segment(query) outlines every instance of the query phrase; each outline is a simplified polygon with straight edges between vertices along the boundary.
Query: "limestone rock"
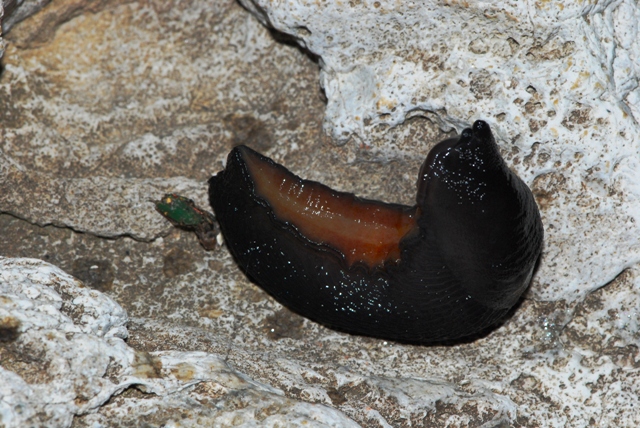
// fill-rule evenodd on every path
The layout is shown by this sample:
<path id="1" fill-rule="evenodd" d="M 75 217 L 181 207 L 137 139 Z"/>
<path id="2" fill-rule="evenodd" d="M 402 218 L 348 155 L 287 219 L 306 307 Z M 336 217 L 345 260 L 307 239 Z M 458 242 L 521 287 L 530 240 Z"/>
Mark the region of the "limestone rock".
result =
<path id="1" fill-rule="evenodd" d="M 13 403 L 30 403 L 20 418 L 80 426 L 132 426 L 154 411 L 147 423 L 158 425 L 260 421 L 287 425 L 362 426 L 638 426 L 639 368 L 638 179 L 637 76 L 637 4 L 625 0 L 592 4 L 554 3 L 364 2 L 244 2 L 264 22 L 282 32 L 269 31 L 235 1 L 137 2 L 60 0 L 12 27 L 7 34 L 0 85 L 0 251 L 3 274 L 0 324 L 0 413 L 14 415 Z M 414 196 L 416 175 L 429 146 L 479 118 L 487 119 L 498 133 L 506 160 L 532 186 L 544 217 L 547 237 L 544 260 L 529 295 L 505 323 L 483 337 L 453 346 L 415 346 L 341 334 L 292 314 L 247 280 L 225 249 L 206 253 L 192 236 L 169 227 L 149 203 L 167 191 L 179 191 L 205 205 L 206 179 L 220 169 L 232 145 L 246 142 L 302 176 L 366 197 L 409 204 Z M 64 399 L 39 412 L 52 390 L 65 392 Z M 83 280 L 84 287 L 52 265 L 15 256 L 43 258 Z M 322 116 L 334 139 L 322 133 Z M 288 34 L 306 45 L 297 50 Z M 35 348 L 29 338 L 47 343 Z"/>
<path id="2" fill-rule="evenodd" d="M 164 425 L 174 423 L 162 413 L 168 410 L 190 411 L 192 418 L 180 418 L 181 426 L 202 426 L 206 420 L 220 424 L 229 421 L 250 423 L 257 418 L 266 424 L 349 427 L 358 426 L 339 411 L 323 406 L 284 398 L 281 391 L 255 381 L 230 367 L 222 357 L 201 352 L 136 352 L 125 343 L 127 314 L 115 301 L 99 292 L 85 287 L 79 281 L 51 265 L 35 259 L 0 259 L 0 338 L 4 343 L 0 349 L 2 361 L 13 360 L 12 364 L 0 366 L 0 419 L 5 427 L 44 426 L 70 427 L 74 416 L 93 413 L 108 400 L 134 386 L 149 398 L 128 400 L 126 408 L 104 407 L 103 412 L 119 414 L 118 423 L 136 423 L 153 410 Z M 114 415 L 94 414 L 82 420 L 81 424 L 113 426 Z M 262 418 L 255 413 L 264 412 Z"/>
<path id="3" fill-rule="evenodd" d="M 321 83 L 328 99 L 324 125 L 334 138 L 344 140 L 355 134 L 366 144 L 373 130 L 381 125 L 396 126 L 415 115 L 426 114 L 444 128 L 459 131 L 481 117 L 490 123 L 514 169 L 532 186 L 541 207 L 546 234 L 546 250 L 531 294 L 534 299 L 580 301 L 640 259 L 640 187 L 640 165 L 637 154 L 640 141 L 640 7 L 632 0 L 587 4 L 559 1 L 543 3 L 509 2 L 492 5 L 482 2 L 401 2 L 367 1 L 329 2 L 241 0 L 263 23 L 287 34 L 319 58 Z"/>

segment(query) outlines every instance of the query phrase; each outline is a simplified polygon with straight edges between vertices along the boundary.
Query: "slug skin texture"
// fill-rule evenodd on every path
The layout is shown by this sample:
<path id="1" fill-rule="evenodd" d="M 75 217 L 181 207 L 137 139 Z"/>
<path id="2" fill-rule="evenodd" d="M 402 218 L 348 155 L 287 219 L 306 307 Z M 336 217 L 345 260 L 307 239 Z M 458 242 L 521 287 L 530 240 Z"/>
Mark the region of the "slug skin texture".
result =
<path id="1" fill-rule="evenodd" d="M 210 179 L 209 198 L 227 246 L 239 265 L 249 277 L 284 305 L 306 317 L 341 331 L 388 339 L 424 343 L 455 340 L 476 334 L 497 323 L 518 301 L 528 286 L 542 249 L 543 229 L 538 209 L 530 190 L 503 162 L 488 124 L 478 120 L 458 137 L 443 141 L 431 150 L 419 173 L 416 206 L 410 207 L 363 199 L 296 176 L 282 166 L 244 146 L 235 147 L 228 156 L 226 168 Z"/>

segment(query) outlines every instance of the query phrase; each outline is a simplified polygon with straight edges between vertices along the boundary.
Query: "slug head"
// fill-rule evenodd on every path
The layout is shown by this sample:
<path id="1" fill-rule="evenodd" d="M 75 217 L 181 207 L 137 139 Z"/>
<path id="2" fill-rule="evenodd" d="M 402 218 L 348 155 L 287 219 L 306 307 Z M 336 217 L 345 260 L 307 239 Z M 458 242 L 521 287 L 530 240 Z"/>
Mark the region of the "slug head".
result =
<path id="1" fill-rule="evenodd" d="M 417 203 L 423 214 L 419 221 L 420 226 L 429 230 L 444 262 L 451 267 L 470 295 L 490 307 L 510 307 L 515 303 L 528 284 L 532 270 L 539 253 L 539 245 L 532 252 L 527 240 L 532 229 L 541 230 L 538 211 L 530 191 L 524 183 L 507 167 L 500 154 L 488 124 L 483 121 L 476 121 L 471 128 L 465 129 L 459 137 L 443 141 L 433 148 L 423 166 L 419 177 Z"/>
<path id="2" fill-rule="evenodd" d="M 478 120 L 473 124 L 473 128 L 465 128 L 460 136 L 442 141 L 433 148 L 422 166 L 418 180 L 418 190 L 416 202 L 419 207 L 439 202 L 434 200 L 435 194 L 445 192 L 447 198 L 453 198 L 455 203 L 472 204 L 482 201 L 485 196 L 487 188 L 491 181 L 492 175 L 503 173 L 506 168 L 500 154 L 489 126 L 486 122 Z M 434 187 L 445 188 L 441 190 L 435 190 Z"/>

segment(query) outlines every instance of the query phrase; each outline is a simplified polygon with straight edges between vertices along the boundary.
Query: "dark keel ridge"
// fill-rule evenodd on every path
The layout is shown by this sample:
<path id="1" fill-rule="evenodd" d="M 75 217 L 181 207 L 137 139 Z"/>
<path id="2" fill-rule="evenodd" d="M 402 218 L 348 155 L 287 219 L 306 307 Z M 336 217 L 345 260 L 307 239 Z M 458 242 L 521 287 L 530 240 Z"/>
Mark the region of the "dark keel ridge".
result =
<path id="1" fill-rule="evenodd" d="M 210 201 L 229 249 L 247 275 L 284 305 L 306 317 L 342 331 L 387 339 L 423 343 L 453 341 L 481 333 L 501 320 L 517 303 L 529 284 L 543 245 L 543 226 L 531 190 L 507 166 L 500 155 L 489 125 L 482 121 L 477 121 L 458 137 L 442 141 L 428 155 L 419 173 L 416 206 L 410 207 L 362 199 L 351 194 L 335 191 L 319 183 L 301 179 L 273 161 L 244 146 L 235 147 L 229 155 L 226 168 L 210 179 Z"/>

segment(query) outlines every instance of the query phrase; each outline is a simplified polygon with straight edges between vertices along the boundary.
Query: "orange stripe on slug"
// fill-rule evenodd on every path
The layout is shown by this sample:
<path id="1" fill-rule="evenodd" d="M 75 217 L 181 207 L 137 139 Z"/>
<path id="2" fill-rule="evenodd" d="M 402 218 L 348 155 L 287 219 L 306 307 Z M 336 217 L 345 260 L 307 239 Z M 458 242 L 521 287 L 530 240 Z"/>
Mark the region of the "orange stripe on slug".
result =
<path id="1" fill-rule="evenodd" d="M 388 204 L 360 199 L 351 194 L 335 191 L 317 182 L 303 180 L 283 168 L 265 160 L 249 150 L 242 150 L 242 157 L 253 180 L 255 194 L 267 202 L 279 220 L 294 225 L 300 233 L 311 241 L 327 245 L 341 252 L 344 256 L 348 265 L 360 262 L 372 267 L 388 262 L 398 262 L 400 258 L 399 244 L 402 238 L 416 226 L 416 210 Z"/>

